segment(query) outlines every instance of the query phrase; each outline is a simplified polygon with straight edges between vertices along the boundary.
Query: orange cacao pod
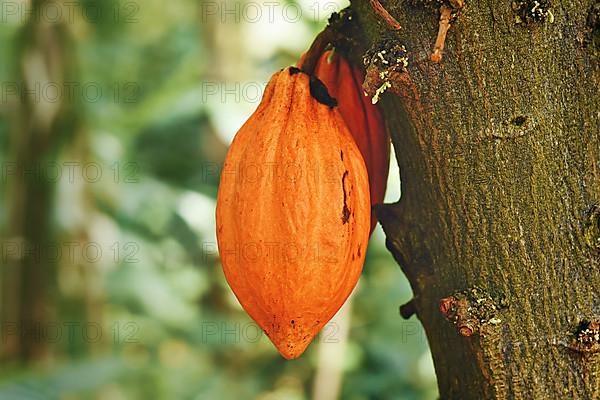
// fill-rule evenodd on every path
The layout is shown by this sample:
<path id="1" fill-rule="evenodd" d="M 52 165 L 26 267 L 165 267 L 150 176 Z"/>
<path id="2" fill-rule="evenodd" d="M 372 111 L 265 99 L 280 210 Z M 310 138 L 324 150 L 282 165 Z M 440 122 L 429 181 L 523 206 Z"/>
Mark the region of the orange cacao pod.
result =
<path id="1" fill-rule="evenodd" d="M 276 73 L 267 85 L 262 101 L 255 112 L 237 133 L 228 152 L 221 175 L 216 212 L 218 247 L 226 279 L 244 309 L 259 325 L 284 357 L 290 359 L 300 356 L 315 335 L 334 315 L 343 304 L 355 286 L 361 272 L 369 237 L 370 211 L 368 175 L 362 156 L 337 109 L 322 83 L 294 67 Z"/>
<path id="2" fill-rule="evenodd" d="M 390 141 L 382 113 L 379 107 L 371 103 L 371 97 L 365 96 L 362 86 L 365 76 L 364 69 L 351 63 L 338 52 L 334 51 L 326 51 L 320 57 L 315 68 L 315 76 L 324 83 L 332 97 L 337 99 L 339 106 L 339 110 L 360 150 L 365 161 L 369 176 L 371 204 L 378 204 L 383 202 L 386 190 L 390 158 Z M 373 212 L 371 223 L 371 232 L 374 228 L 377 220 Z M 303 63 L 305 56 L 299 61 L 299 66 Z"/>

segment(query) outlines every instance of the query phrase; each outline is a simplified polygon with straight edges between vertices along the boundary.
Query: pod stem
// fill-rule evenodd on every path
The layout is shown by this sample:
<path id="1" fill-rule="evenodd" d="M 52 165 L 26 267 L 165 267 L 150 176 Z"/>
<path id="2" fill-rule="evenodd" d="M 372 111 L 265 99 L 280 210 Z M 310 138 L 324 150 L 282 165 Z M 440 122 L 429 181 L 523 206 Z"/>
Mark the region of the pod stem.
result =
<path id="1" fill-rule="evenodd" d="M 327 26 L 324 30 L 319 33 L 308 50 L 302 63 L 298 67 L 304 72 L 312 76 L 313 75 L 320 57 L 330 44 L 334 41 L 336 34 L 330 26 Z"/>

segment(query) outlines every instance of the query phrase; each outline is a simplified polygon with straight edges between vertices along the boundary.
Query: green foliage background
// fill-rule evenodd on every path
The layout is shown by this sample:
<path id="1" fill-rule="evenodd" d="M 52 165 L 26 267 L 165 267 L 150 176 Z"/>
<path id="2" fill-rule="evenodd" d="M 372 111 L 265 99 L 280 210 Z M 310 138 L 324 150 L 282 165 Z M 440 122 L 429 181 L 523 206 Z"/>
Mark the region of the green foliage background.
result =
<path id="1" fill-rule="evenodd" d="M 311 399 L 322 337 L 298 361 L 282 360 L 263 334 L 256 341 L 257 329 L 239 305 L 225 282 L 214 247 L 214 210 L 219 168 L 233 133 L 257 106 L 256 87 L 263 87 L 273 72 L 294 62 L 324 24 L 331 11 L 348 5 L 341 2 L 283 2 L 274 8 L 276 22 L 271 23 L 266 15 L 256 20 L 242 14 L 247 2 L 209 2 L 219 8 L 217 15 L 209 14 L 208 2 L 190 0 L 129 2 L 122 0 L 116 3 L 77 2 L 74 18 L 60 21 L 67 78 L 82 85 L 93 83 L 103 89 L 97 102 L 77 91 L 74 98 L 59 97 L 69 123 L 53 129 L 63 130 L 54 158 L 58 162 L 97 163 L 103 176 L 95 183 L 76 174 L 74 182 L 64 178 L 51 183 L 55 202 L 35 205 L 45 207 L 51 221 L 51 242 L 96 243 L 104 254 L 94 263 L 81 258 L 52 260 L 46 320 L 61 327 L 59 339 L 46 345 L 46 352 L 37 358 L 24 360 L 4 354 L 0 368 L 0 399 Z M 435 377 L 426 341 L 418 320 L 402 321 L 397 307 L 410 299 L 410 287 L 385 247 L 379 226 L 371 241 L 364 272 L 354 296 L 349 341 L 340 361 L 344 372 L 340 399 L 436 399 Z M 23 48 L 33 44 L 31 18 L 4 15 L 0 30 L 0 77 L 3 83 L 3 97 L 0 102 L 0 158 L 4 167 L 16 159 L 14 139 L 26 133 L 20 130 L 27 94 L 7 95 L 8 84 L 22 82 Z M 9 175 L 3 170 L 0 203 L 0 232 L 4 241 L 10 241 L 11 191 L 26 178 Z M 89 4 L 100 5 L 104 15 L 89 22 L 79 11 Z M 286 4 L 303 11 L 301 19 L 287 22 L 279 13 Z M 398 200 L 398 175 L 393 161 L 388 200 Z M 100 338 L 92 340 L 79 329 L 90 323 L 102 330 Z M 2 347 L 10 324 L 19 323 L 2 318 Z M 223 16 L 221 8 L 238 9 L 238 15 Z M 43 7 L 48 1 L 33 1 L 28 7 Z M 78 324 L 70 338 L 67 323 Z M 46 340 L 29 335 L 19 340 Z M 336 340 L 335 328 L 330 339 Z"/>

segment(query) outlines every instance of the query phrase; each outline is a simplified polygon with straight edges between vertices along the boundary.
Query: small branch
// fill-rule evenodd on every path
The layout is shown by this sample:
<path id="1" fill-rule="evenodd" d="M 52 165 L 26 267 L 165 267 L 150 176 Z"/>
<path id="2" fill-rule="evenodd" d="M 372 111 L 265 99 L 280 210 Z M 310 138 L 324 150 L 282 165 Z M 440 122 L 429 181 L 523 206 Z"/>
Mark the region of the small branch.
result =
<path id="1" fill-rule="evenodd" d="M 373 10 L 385 21 L 387 25 L 391 27 L 392 29 L 397 30 L 401 29 L 401 25 L 399 23 L 382 5 L 379 0 L 370 0 L 370 4 Z"/>
<path id="2" fill-rule="evenodd" d="M 438 63 L 442 60 L 442 54 L 445 46 L 445 42 L 447 33 L 451 26 L 450 22 L 452 17 L 453 9 L 452 9 L 444 5 L 440 9 L 440 17 L 438 35 L 434 47 L 433 51 L 430 57 L 431 61 Z"/>
<path id="3" fill-rule="evenodd" d="M 415 315 L 417 311 L 415 301 L 415 299 L 411 299 L 409 302 L 401 306 L 400 307 L 400 314 L 404 319 L 408 319 Z"/>

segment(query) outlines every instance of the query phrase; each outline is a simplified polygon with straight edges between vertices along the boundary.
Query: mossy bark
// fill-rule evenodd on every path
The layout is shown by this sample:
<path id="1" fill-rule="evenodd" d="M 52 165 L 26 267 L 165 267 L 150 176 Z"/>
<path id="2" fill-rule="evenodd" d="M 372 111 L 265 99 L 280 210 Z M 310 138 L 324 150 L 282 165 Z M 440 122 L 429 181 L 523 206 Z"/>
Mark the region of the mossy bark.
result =
<path id="1" fill-rule="evenodd" d="M 410 65 L 404 78 L 392 82 L 398 94 L 387 94 L 382 98 L 401 171 L 402 197 L 398 203 L 377 208 L 387 239 L 387 245 L 412 283 L 415 310 L 426 331 L 434 359 L 442 399 L 600 399 L 600 356 L 596 342 L 583 347 L 576 339 L 581 322 L 600 318 L 599 232 L 596 203 L 600 202 L 600 72 L 587 18 L 594 1 L 554 1 L 545 21 L 517 24 L 510 0 L 469 2 L 449 31 L 443 60 L 439 65 L 428 60 L 438 30 L 438 11 L 408 2 L 387 0 L 385 6 L 403 27 L 391 35 L 409 50 Z M 390 31 L 369 6 L 369 2 L 353 2 L 371 43 Z M 440 311 L 441 298 L 467 298 L 466 316 L 453 314 L 451 324 Z M 478 295 L 484 304 L 485 316 L 478 310 Z M 461 323 L 469 328 L 458 333 Z"/>

